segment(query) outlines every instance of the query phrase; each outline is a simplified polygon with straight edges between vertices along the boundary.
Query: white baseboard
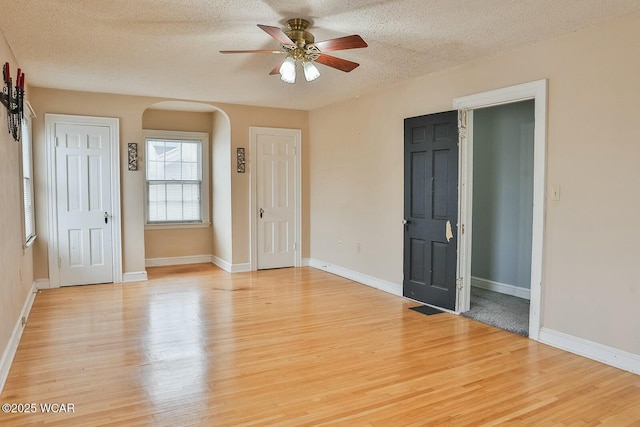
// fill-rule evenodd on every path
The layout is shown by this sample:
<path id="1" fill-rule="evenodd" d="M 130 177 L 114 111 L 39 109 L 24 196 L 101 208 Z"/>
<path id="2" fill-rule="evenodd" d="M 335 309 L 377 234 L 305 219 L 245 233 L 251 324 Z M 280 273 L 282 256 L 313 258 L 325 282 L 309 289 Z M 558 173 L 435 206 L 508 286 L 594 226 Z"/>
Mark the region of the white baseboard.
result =
<path id="1" fill-rule="evenodd" d="M 234 273 L 249 272 L 251 271 L 251 263 L 232 264 L 217 257 L 212 254 L 212 263 L 222 269 L 230 273 Z M 302 258 L 300 267 L 306 267 L 310 265 L 308 258 Z"/>
<path id="2" fill-rule="evenodd" d="M 211 263 L 212 263 L 218 267 L 230 273 L 232 270 L 232 264 L 214 255 L 211 255 Z"/>
<path id="3" fill-rule="evenodd" d="M 250 263 L 232 264 L 214 255 L 196 255 L 194 256 L 171 257 L 161 258 L 150 258 L 145 260 L 145 265 L 148 267 L 181 265 L 207 263 L 211 263 L 230 273 L 246 272 L 250 271 Z"/>
<path id="4" fill-rule="evenodd" d="M 328 263 L 313 258 L 309 260 L 309 266 L 334 274 L 377 289 L 384 291 L 397 296 L 402 296 L 402 286 L 394 283 L 371 276 L 339 266 L 332 265 Z"/>
<path id="5" fill-rule="evenodd" d="M 206 263 L 212 263 L 212 255 L 196 255 L 194 256 L 168 257 L 160 258 L 149 258 L 145 260 L 145 266 L 148 267 L 164 266 L 181 265 L 191 264 Z"/>
<path id="6" fill-rule="evenodd" d="M 139 272 L 128 272 L 123 274 L 123 283 L 135 282 L 146 281 L 148 280 L 147 273 L 146 271 L 141 271 Z"/>
<path id="7" fill-rule="evenodd" d="M 49 289 L 50 287 L 50 283 L 48 278 L 43 278 L 45 279 L 35 279 L 36 288 L 39 289 Z"/>
<path id="8" fill-rule="evenodd" d="M 488 290 L 500 293 L 514 296 L 525 299 L 530 300 L 530 289 L 515 286 L 485 279 L 472 276 L 471 279 L 471 285 L 477 287 Z"/>
<path id="9" fill-rule="evenodd" d="M 239 264 L 233 264 L 230 272 L 233 273 L 249 272 L 251 271 L 251 267 L 250 263 L 243 263 Z"/>
<path id="10" fill-rule="evenodd" d="M 14 327 L 8 343 L 5 348 L 0 359 L 0 393 L 1 393 L 7 380 L 10 368 L 14 358 L 23 332 L 24 326 L 22 323 L 22 318 L 28 319 L 37 291 L 37 284 L 34 280 L 32 287 Z"/>
<path id="11" fill-rule="evenodd" d="M 251 271 L 250 264 L 248 263 L 236 264 L 232 264 L 212 254 L 210 262 L 222 269 L 230 273 L 234 273 L 247 272 Z"/>
<path id="12" fill-rule="evenodd" d="M 546 328 L 540 328 L 539 342 L 594 360 L 604 363 L 611 366 L 637 374 L 640 374 L 640 355 L 635 354 L 573 336 L 560 332 Z"/>

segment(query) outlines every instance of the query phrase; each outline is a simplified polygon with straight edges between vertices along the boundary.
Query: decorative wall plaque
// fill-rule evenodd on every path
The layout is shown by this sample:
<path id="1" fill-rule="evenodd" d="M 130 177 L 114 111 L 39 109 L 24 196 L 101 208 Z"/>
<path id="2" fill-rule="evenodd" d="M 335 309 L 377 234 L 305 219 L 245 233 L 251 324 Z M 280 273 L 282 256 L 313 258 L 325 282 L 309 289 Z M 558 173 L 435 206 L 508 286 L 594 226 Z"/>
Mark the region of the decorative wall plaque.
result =
<path id="1" fill-rule="evenodd" d="M 131 171 L 137 171 L 138 169 L 138 160 L 137 143 L 128 143 L 128 170 Z"/>
<path id="2" fill-rule="evenodd" d="M 246 163 L 245 156 L 245 148 L 237 148 L 237 172 L 240 173 L 245 173 L 245 167 Z"/>

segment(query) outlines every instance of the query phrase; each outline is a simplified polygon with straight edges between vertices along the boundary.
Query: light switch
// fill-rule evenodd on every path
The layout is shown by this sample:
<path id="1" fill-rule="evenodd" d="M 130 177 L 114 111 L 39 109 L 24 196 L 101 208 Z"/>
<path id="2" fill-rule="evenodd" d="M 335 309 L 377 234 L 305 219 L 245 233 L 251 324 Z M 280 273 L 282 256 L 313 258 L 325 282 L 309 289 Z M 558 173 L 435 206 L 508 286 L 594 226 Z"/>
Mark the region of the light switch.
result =
<path id="1" fill-rule="evenodd" d="M 560 199 L 560 187 L 558 186 L 556 186 L 552 188 L 552 200 L 555 201 L 559 201 Z"/>

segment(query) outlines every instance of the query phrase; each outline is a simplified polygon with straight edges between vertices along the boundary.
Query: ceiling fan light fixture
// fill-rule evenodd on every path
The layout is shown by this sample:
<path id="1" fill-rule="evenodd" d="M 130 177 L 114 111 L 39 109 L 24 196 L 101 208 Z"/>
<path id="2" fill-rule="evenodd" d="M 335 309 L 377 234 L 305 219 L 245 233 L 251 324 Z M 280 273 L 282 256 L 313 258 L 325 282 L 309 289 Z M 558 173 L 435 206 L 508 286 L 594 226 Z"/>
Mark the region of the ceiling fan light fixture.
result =
<path id="1" fill-rule="evenodd" d="M 368 46 L 361 36 L 356 34 L 315 42 L 315 37 L 306 29 L 311 25 L 309 21 L 301 18 L 287 19 L 288 30 L 268 25 L 258 24 L 259 28 L 280 44 L 281 50 L 266 49 L 240 50 L 224 50 L 219 52 L 226 54 L 245 53 L 263 53 L 286 54 L 286 57 L 279 66 L 274 67 L 268 75 L 280 74 L 282 81 L 289 83 L 295 83 L 297 68 L 297 62 L 301 62 L 306 81 L 311 82 L 318 78 L 320 73 L 314 63 L 317 62 L 329 67 L 345 72 L 349 72 L 357 68 L 359 64 L 348 60 L 328 55 L 325 53 L 335 51 L 360 48 L 364 48 Z"/>
<path id="2" fill-rule="evenodd" d="M 296 61 L 292 56 L 288 56 L 283 62 L 279 70 L 281 76 L 281 80 L 287 83 L 295 83 L 296 75 Z"/>
<path id="3" fill-rule="evenodd" d="M 313 62 L 309 61 L 304 61 L 303 63 L 303 67 L 305 78 L 307 82 L 310 82 L 316 79 L 320 76 L 320 73 L 318 69 Z"/>

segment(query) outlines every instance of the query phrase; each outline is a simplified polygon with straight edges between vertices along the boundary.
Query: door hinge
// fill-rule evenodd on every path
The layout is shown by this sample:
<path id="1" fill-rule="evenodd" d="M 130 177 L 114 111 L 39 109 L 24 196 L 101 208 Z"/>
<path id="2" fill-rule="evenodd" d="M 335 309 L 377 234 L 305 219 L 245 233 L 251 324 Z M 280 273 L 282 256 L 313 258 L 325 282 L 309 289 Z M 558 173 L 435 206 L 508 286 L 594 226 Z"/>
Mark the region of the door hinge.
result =
<path id="1" fill-rule="evenodd" d="M 456 286 L 458 290 L 462 290 L 463 288 L 463 278 L 461 277 L 456 279 Z"/>
<path id="2" fill-rule="evenodd" d="M 297 249 L 297 243 L 294 242 L 293 245 L 293 250 L 296 251 Z"/>
<path id="3" fill-rule="evenodd" d="M 58 258 L 58 267 L 61 268 L 61 258 Z"/>
<path id="4" fill-rule="evenodd" d="M 467 110 L 459 110 L 458 113 L 458 127 L 461 128 L 466 128 L 467 126 Z"/>
<path id="5" fill-rule="evenodd" d="M 461 234 L 464 235 L 465 231 L 465 226 L 463 223 L 461 226 Z"/>

